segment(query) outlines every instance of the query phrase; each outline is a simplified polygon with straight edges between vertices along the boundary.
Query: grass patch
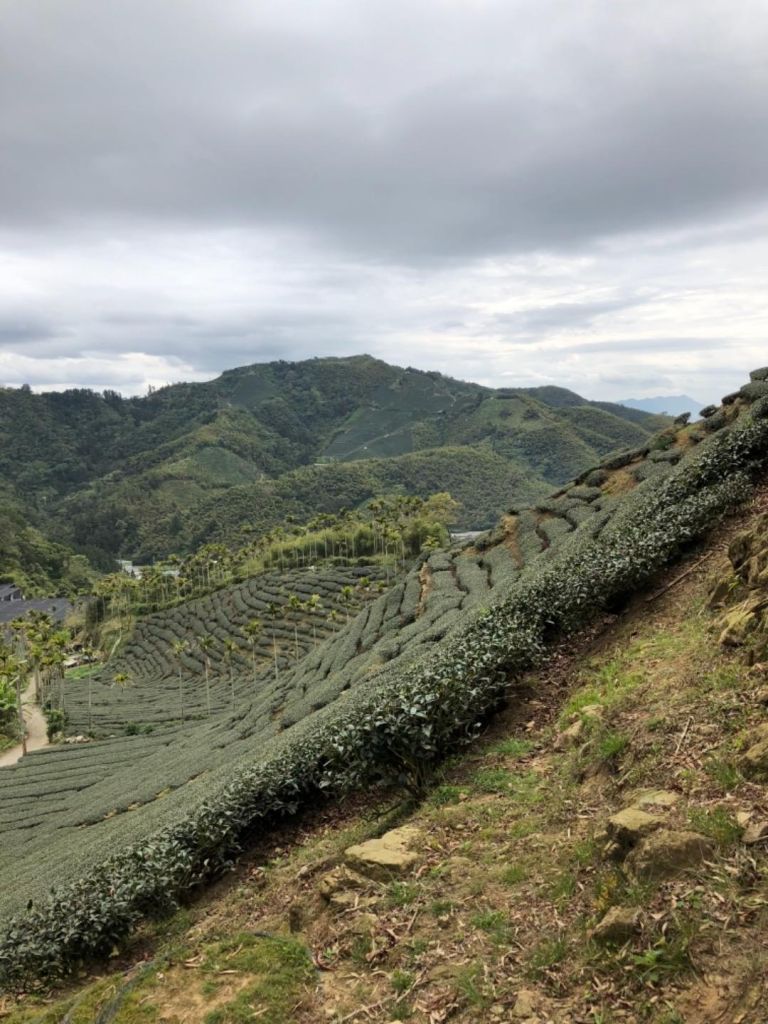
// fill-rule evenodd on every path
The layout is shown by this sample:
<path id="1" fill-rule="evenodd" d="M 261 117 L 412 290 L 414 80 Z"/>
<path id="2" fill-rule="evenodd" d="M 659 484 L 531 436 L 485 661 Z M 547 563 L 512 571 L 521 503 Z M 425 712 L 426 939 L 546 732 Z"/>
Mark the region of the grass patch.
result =
<path id="1" fill-rule="evenodd" d="M 395 881 L 389 884 L 387 891 L 387 900 L 390 907 L 395 908 L 399 908 L 412 905 L 417 899 L 419 895 L 419 887 L 412 883 Z"/>
<path id="2" fill-rule="evenodd" d="M 489 794 L 498 794 L 507 796 L 515 802 L 528 806 L 535 804 L 541 799 L 540 786 L 542 778 L 534 772 L 512 772 L 503 768 L 497 767 L 482 769 L 474 774 L 472 781 L 473 786 L 481 792 Z"/>
<path id="3" fill-rule="evenodd" d="M 514 887 L 527 880 L 530 876 L 530 871 L 527 865 L 522 863 L 518 863 L 506 866 L 501 873 L 499 879 L 505 886 Z"/>
<path id="4" fill-rule="evenodd" d="M 631 954 L 629 963 L 643 984 L 659 984 L 689 971 L 692 967 L 690 951 L 690 938 L 685 934 L 671 937 L 663 937 L 652 946 L 640 953 Z"/>
<path id="5" fill-rule="evenodd" d="M 476 962 L 460 968 L 456 976 L 456 987 L 457 993 L 467 1005 L 477 1010 L 486 1009 L 491 1005 L 493 998 L 493 992 L 486 979 L 482 963 Z"/>
<path id="6" fill-rule="evenodd" d="M 575 874 L 571 871 L 566 870 L 559 873 L 552 881 L 548 887 L 548 893 L 551 900 L 560 908 L 564 907 L 576 893 L 577 887 L 577 879 Z"/>
<path id="7" fill-rule="evenodd" d="M 416 977 L 410 972 L 396 969 L 391 976 L 391 982 L 393 990 L 399 994 L 403 994 L 409 990 L 413 985 Z"/>
<path id="8" fill-rule="evenodd" d="M 204 1019 L 204 1024 L 246 1024 L 257 1017 L 262 1024 L 284 1024 L 291 1012 L 300 1000 L 304 989 L 313 979 L 314 971 L 310 955 L 305 947 L 290 939 L 257 937 L 248 933 L 241 933 L 208 949 L 203 966 L 205 972 L 214 973 L 225 970 L 248 973 L 256 978 L 227 1005 L 211 1011 Z"/>
<path id="9" fill-rule="evenodd" d="M 522 758 L 531 752 L 534 748 L 534 744 L 528 740 L 516 738 L 510 738 L 496 742 L 489 746 L 485 751 L 490 754 L 497 754 L 513 758 Z"/>
<path id="10" fill-rule="evenodd" d="M 533 980 L 540 980 L 553 968 L 564 960 L 568 951 L 568 944 L 564 936 L 560 935 L 552 938 L 545 938 L 534 947 L 529 957 L 526 967 L 526 975 Z"/>
<path id="11" fill-rule="evenodd" d="M 432 791 L 427 798 L 428 803 L 434 806 L 439 807 L 454 805 L 460 801 L 463 791 L 459 786 L 446 784 L 439 786 Z"/>
<path id="12" fill-rule="evenodd" d="M 739 841 L 742 830 L 732 815 L 724 808 L 705 809 L 701 808 L 691 808 L 687 814 L 691 825 L 695 830 L 713 839 L 721 846 L 729 846 Z"/>
<path id="13" fill-rule="evenodd" d="M 436 917 L 441 917 L 447 915 L 453 910 L 455 905 L 453 901 L 443 899 L 445 900 L 434 900 L 430 906 L 430 912 Z"/>
<path id="14" fill-rule="evenodd" d="M 508 922 L 506 914 L 501 911 L 487 909 L 473 915 L 470 920 L 472 925 L 492 937 L 494 941 L 500 943 L 506 941 L 508 934 Z"/>
<path id="15" fill-rule="evenodd" d="M 602 765 L 611 766 L 616 764 L 629 745 L 629 738 L 626 734 L 610 730 L 600 731 L 595 739 L 594 748 L 596 757 Z"/>
<path id="16" fill-rule="evenodd" d="M 733 762 L 725 758 L 714 757 L 704 763 L 704 770 L 723 791 L 727 793 L 737 788 L 743 781 L 742 774 Z"/>

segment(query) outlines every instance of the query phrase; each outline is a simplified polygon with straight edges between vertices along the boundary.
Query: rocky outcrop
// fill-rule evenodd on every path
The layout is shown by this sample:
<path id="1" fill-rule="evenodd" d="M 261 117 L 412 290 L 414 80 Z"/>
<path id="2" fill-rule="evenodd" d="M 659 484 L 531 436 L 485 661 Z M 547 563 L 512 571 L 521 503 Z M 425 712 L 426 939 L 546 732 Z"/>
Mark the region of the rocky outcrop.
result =
<path id="1" fill-rule="evenodd" d="M 700 865 L 713 852 L 714 844 L 710 839 L 696 832 L 662 829 L 643 839 L 627 858 L 627 866 L 636 877 L 643 880 L 661 880 L 674 877 Z"/>
<path id="2" fill-rule="evenodd" d="M 639 929 L 639 913 L 636 908 L 616 906 L 610 909 L 592 931 L 592 938 L 597 942 L 603 944 L 622 944 L 632 939 Z"/>
<path id="3" fill-rule="evenodd" d="M 717 580 L 710 593 L 709 607 L 720 611 L 716 624 L 720 643 L 725 646 L 745 648 L 750 662 L 759 661 L 768 656 L 768 515 L 762 515 L 756 519 L 752 527 L 736 536 L 729 546 L 728 556 L 733 571 Z"/>
<path id="4" fill-rule="evenodd" d="M 376 880 L 385 880 L 406 874 L 420 862 L 422 856 L 413 849 L 422 833 L 413 826 L 404 826 L 388 832 L 382 836 L 348 848 L 344 855 L 346 863 L 353 871 Z"/>

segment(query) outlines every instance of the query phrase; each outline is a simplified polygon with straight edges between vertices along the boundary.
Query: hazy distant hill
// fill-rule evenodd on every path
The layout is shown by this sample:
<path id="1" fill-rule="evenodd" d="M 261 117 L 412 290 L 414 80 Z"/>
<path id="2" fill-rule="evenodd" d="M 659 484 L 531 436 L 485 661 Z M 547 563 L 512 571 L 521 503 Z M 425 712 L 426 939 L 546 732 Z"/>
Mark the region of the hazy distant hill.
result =
<path id="1" fill-rule="evenodd" d="M 658 418 L 617 405 L 589 402 L 566 389 L 491 389 L 431 372 L 395 367 L 367 356 L 258 364 L 230 370 L 211 382 L 169 385 L 144 397 L 123 398 L 112 391 L 100 395 L 83 389 L 36 394 L 27 389 L 0 389 L 0 478 L 34 521 L 60 542 L 70 544 L 102 564 L 119 555 L 149 558 L 193 547 L 202 533 L 235 540 L 244 524 L 268 528 L 290 514 L 302 515 L 353 505 L 385 490 L 419 494 L 448 489 L 464 505 L 462 528 L 490 525 L 508 503 L 530 501 L 550 485 L 567 481 L 613 449 L 641 444 L 661 424 Z"/>
<path id="2" fill-rule="evenodd" d="M 692 418 L 698 418 L 700 409 L 705 404 L 687 395 L 673 395 L 671 396 L 660 396 L 638 399 L 629 399 L 623 400 L 618 404 L 634 409 L 656 414 L 663 414 L 674 416 L 687 412 L 691 413 Z"/>

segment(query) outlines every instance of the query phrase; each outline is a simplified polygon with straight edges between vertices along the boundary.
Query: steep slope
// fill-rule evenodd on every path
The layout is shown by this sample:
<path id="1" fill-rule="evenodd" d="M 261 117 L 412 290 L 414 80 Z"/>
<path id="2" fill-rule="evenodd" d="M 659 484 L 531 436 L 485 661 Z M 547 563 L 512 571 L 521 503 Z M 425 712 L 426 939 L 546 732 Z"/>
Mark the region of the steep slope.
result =
<path id="1" fill-rule="evenodd" d="M 37 779 L 1 787 L 0 805 L 14 848 L 4 845 L 3 875 L 13 874 L 14 886 L 0 886 L 2 918 L 21 912 L 0 941 L 0 975 L 8 982 L 31 973 L 64 971 L 85 953 L 101 951 L 159 902 L 171 900 L 228 858 L 240 838 L 271 817 L 324 790 L 396 778 L 418 793 L 441 756 L 474 734 L 479 721 L 498 703 L 513 678 L 542 658 L 554 636 L 576 628 L 644 583 L 749 494 L 752 479 L 763 473 L 768 456 L 768 369 L 762 372 L 700 427 L 675 427 L 643 449 L 615 456 L 535 509 L 510 516 L 472 547 L 434 553 L 402 582 L 367 605 L 339 633 L 318 645 L 277 678 L 253 688 L 254 702 L 186 726 L 159 751 L 147 756 L 145 736 L 121 739 L 113 755 L 121 773 L 102 785 L 97 776 L 95 810 L 85 821 L 77 803 L 44 811 L 25 835 L 17 835 L 19 815 L 43 781 L 53 799 L 64 782 L 60 758 L 93 776 L 94 760 L 110 763 L 112 748 L 47 751 L 35 755 L 16 772 L 35 771 Z M 42 862 L 55 864 L 60 889 L 48 898 Z"/>
<path id="2" fill-rule="evenodd" d="M 265 526 L 282 519 L 288 509 L 279 492 L 291 493 L 295 470 L 316 463 L 343 463 L 421 455 L 425 476 L 437 466 L 459 482 L 466 478 L 467 445 L 479 449 L 484 474 L 479 486 L 464 487 L 465 528 L 481 528 L 495 519 L 509 499 L 523 503 L 541 491 L 542 482 L 561 483 L 616 447 L 641 444 L 658 425 L 654 418 L 599 406 L 573 396 L 566 408 L 540 401 L 526 392 L 500 392 L 436 374 L 390 366 L 367 355 L 342 359 L 315 359 L 300 363 L 277 362 L 235 369 L 207 383 L 170 385 L 142 398 L 123 399 L 112 392 L 98 395 L 82 390 L 37 395 L 26 389 L 0 389 L 0 474 L 58 541 L 72 545 L 106 567 L 116 555 L 146 559 L 188 549 L 196 542 L 197 511 L 237 487 L 253 486 L 256 502 L 261 501 L 260 483 L 275 495 L 272 514 L 260 520 Z M 361 501 L 375 493 L 383 474 L 392 490 L 425 494 L 412 460 L 395 462 L 387 472 L 376 466 Z M 505 484 L 519 482 L 501 498 L 489 481 L 501 473 Z"/>
<path id="3" fill-rule="evenodd" d="M 765 486 L 749 507 L 628 604 L 555 649 L 550 663 L 511 682 L 504 707 L 478 740 L 437 775 L 418 806 L 391 807 L 399 792 L 383 789 L 337 807 L 323 805 L 261 838 L 226 879 L 166 925 L 145 931 L 137 950 L 53 999 L 8 1002 L 8 1024 L 62 1024 L 96 1019 L 100 1012 L 116 1024 L 168 1019 L 215 1020 L 229 1024 L 250 1016 L 280 1024 L 353 1021 L 475 1024 L 479 1021 L 625 1021 L 629 1024 L 763 1024 L 768 987 L 768 918 L 764 909 L 768 856 L 764 777 L 749 767 L 754 734 L 766 731 L 765 667 L 751 666 L 743 648 L 720 639 L 723 601 L 731 611 L 750 589 L 756 597 L 766 586 L 748 571 L 768 545 Z M 393 834 L 400 839 L 401 858 L 394 857 Z M 390 868 L 383 870 L 382 852 L 389 849 Z M 742 590 L 731 586 L 735 568 Z"/>

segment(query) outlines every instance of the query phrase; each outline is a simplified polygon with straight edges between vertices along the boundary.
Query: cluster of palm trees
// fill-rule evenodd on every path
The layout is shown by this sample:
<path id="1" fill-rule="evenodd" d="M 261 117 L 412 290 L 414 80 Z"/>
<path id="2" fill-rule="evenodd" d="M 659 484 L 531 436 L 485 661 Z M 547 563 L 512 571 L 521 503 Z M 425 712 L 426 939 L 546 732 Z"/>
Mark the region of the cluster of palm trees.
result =
<path id="1" fill-rule="evenodd" d="M 24 755 L 26 751 L 26 737 L 22 706 L 24 695 L 31 679 L 34 686 L 34 701 L 48 710 L 49 732 L 64 724 L 66 714 L 65 701 L 64 666 L 72 641 L 69 630 L 57 625 L 48 614 L 33 610 L 24 617 L 13 620 L 8 633 L 0 641 L 0 724 L 7 725 L 15 714 Z"/>
<path id="2" fill-rule="evenodd" d="M 113 614 L 122 621 L 124 616 L 167 608 L 186 600 L 209 593 L 232 582 L 269 569 L 289 570 L 331 563 L 353 563 L 362 557 L 385 566 L 388 583 L 391 572 L 404 567 L 409 558 L 447 541 L 446 526 L 455 516 L 458 505 L 446 492 L 426 499 L 410 496 L 398 496 L 374 499 L 361 509 L 318 514 L 303 525 L 290 521 L 263 534 L 234 551 L 221 544 L 206 544 L 188 557 L 173 555 L 151 566 L 142 567 L 140 577 L 118 572 L 101 578 L 95 589 L 90 616 L 98 622 Z"/>

